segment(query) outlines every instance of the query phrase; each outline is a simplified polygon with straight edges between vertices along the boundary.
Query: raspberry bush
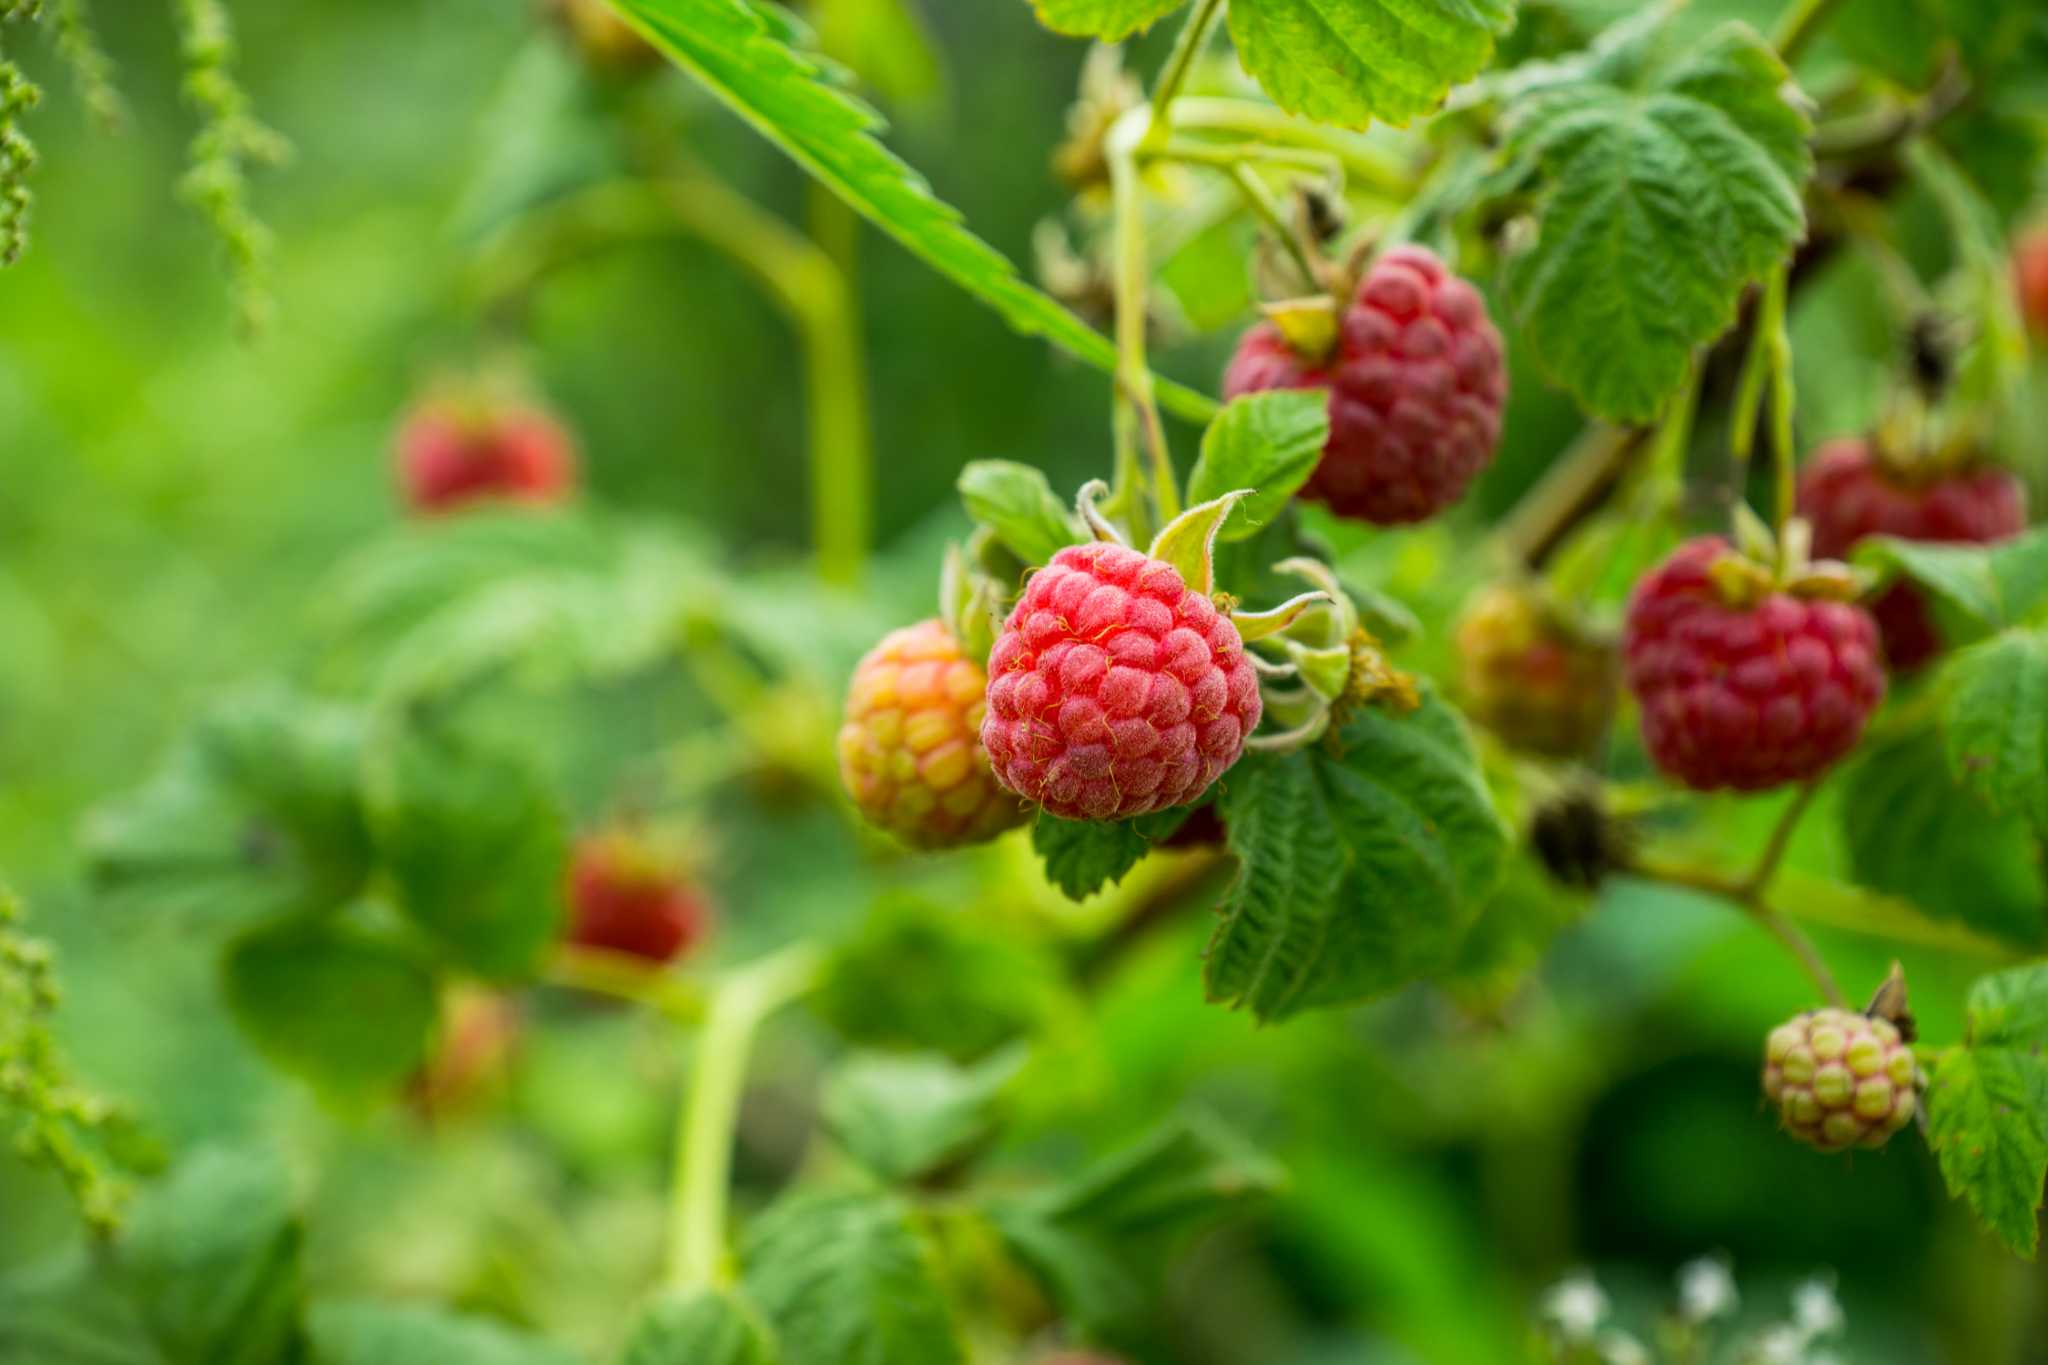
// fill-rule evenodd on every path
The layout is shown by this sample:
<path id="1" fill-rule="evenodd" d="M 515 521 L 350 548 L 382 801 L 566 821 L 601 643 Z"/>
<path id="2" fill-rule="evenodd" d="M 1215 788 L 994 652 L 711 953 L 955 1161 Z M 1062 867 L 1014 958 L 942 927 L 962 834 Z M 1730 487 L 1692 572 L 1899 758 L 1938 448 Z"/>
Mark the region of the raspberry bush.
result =
<path id="1" fill-rule="evenodd" d="M 174 0 L 175 63 L 124 37 L 115 69 L 80 0 L 0 1 L 0 259 L 28 247 L 32 185 L 50 194 L 0 341 L 0 404 L 17 458 L 0 514 L 0 846 L 62 956 L 0 895 L 0 1127 L 42 1176 L 0 1165 L 0 1361 L 770 1365 L 1549 1360 L 2035 1361 L 2048 1349 L 2011 1258 L 2037 1255 L 2048 1141 L 2048 538 L 2027 523 L 2042 468 L 2048 25 L 2032 6 L 1365 0 L 802 0 L 572 0 L 391 15 L 303 0 L 231 20 L 221 0 Z M 128 202 L 154 141 L 82 154 L 64 106 L 113 122 L 130 97 L 139 128 L 197 115 L 179 185 L 216 230 L 242 322 L 279 325 L 246 352 L 158 277 L 185 246 Z M 1653 1332 L 1643 1288 L 1698 1244 Z"/>

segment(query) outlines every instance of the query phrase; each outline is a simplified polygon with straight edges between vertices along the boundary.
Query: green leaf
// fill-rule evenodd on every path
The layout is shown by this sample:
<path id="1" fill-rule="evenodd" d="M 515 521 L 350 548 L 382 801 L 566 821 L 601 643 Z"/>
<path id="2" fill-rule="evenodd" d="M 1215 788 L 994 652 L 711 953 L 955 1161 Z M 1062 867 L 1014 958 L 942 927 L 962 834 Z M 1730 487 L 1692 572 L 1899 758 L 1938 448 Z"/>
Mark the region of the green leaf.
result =
<path id="1" fill-rule="evenodd" d="M 326 585 L 314 618 L 329 646 L 326 671 L 346 683 L 361 682 L 389 702 L 442 695 L 482 676 L 514 671 L 538 684 L 617 676 L 637 670 L 677 648 L 686 616 L 721 598 L 709 562 L 695 541 L 668 528 L 621 525 L 583 510 L 484 509 L 412 525 L 363 547 Z"/>
<path id="2" fill-rule="evenodd" d="M 970 518 L 990 528 L 998 539 L 1029 566 L 1044 566 L 1060 549 L 1089 539 L 1069 508 L 1054 493 L 1042 470 L 1002 459 L 969 462 L 958 476 L 957 487 Z"/>
<path id="3" fill-rule="evenodd" d="M 2048 602 L 2048 528 L 2040 528 L 2014 539 L 1990 546 L 1908 541 L 1876 536 L 1858 543 L 1852 557 L 1858 564 L 1898 573 L 1931 592 L 1981 634 L 2021 623 Z"/>
<path id="4" fill-rule="evenodd" d="M 1732 326 L 1744 288 L 1784 261 L 1805 230 L 1803 189 L 1812 172 L 1809 119 L 1792 98 L 1789 74 L 1772 49 L 1747 28 L 1728 24 L 1661 71 L 1637 60 L 1641 34 L 1633 27 L 1570 78 L 1535 81 L 1507 110 L 1505 157 L 1534 176 L 1536 197 L 1535 240 L 1507 266 L 1508 294 L 1538 361 L 1591 412 L 1614 420 L 1641 423 L 1653 419 L 1685 377 L 1694 351 Z"/>
<path id="5" fill-rule="evenodd" d="M 635 1325 L 623 1354 L 620 1365 L 772 1365 L 777 1356 L 765 1332 L 749 1309 L 729 1293 L 708 1289 L 697 1293 L 668 1293 L 651 1305 Z"/>
<path id="6" fill-rule="evenodd" d="M 1044 861 L 1047 877 L 1070 898 L 1079 901 L 1124 877 L 1151 849 L 1152 843 L 1128 821 L 1105 823 L 1065 820 L 1041 811 L 1032 828 L 1033 847 Z"/>
<path id="7" fill-rule="evenodd" d="M 909 1181 L 956 1161 L 986 1141 L 996 1129 L 1002 1092 L 1019 1072 L 1026 1054 L 1021 1047 L 1001 1051 L 973 1068 L 961 1068 L 942 1056 L 857 1055 L 834 1072 L 821 1095 L 821 1119 L 837 1142 L 876 1175 L 889 1182 Z"/>
<path id="8" fill-rule="evenodd" d="M 1932 918 L 1952 920 L 2019 945 L 2033 945 L 2042 939 L 2048 887 L 2043 878 L 2039 845 L 2025 821 L 1998 817 L 1952 783 L 1941 739 L 1930 731 L 1919 731 L 1873 747 L 1844 777 L 1841 814 L 1852 874 L 1863 885 L 1910 901 Z"/>
<path id="9" fill-rule="evenodd" d="M 1039 19 L 1050 29 L 1067 35 L 1092 37 L 1111 42 L 1120 41 L 1184 6 L 1189 0 L 1032 0 Z"/>
<path id="10" fill-rule="evenodd" d="M 975 1061 L 1020 1036 L 1041 1033 L 1055 1015 L 1073 1006 L 1057 961 L 1037 947 L 1014 941 L 954 909 L 903 897 L 891 897 L 878 904 L 853 937 L 833 954 L 813 1004 L 822 1018 L 849 1041 L 872 1048 L 940 1052 L 961 1062 Z"/>
<path id="11" fill-rule="evenodd" d="M 1335 750 L 1319 745 L 1287 755 L 1249 755 L 1227 778 L 1220 811 L 1241 869 L 1222 906 L 1223 921 L 1211 941 L 1205 975 L 1210 999 L 1249 1008 L 1262 1020 L 1279 1020 L 1304 1009 L 1354 1002 L 1450 967 L 1498 875 L 1509 840 L 1480 774 L 1469 735 L 1456 713 L 1428 688 L 1412 715 L 1364 707 L 1338 735 Z"/>
<path id="12" fill-rule="evenodd" d="M 1281 108 L 1323 122 L 1361 128 L 1375 119 L 1401 125 L 1439 106 L 1450 87 L 1477 75 L 1492 57 L 1495 39 L 1514 25 L 1514 0 L 1232 0 L 1228 15 L 1229 29 L 1243 64 Z"/>
<path id="13" fill-rule="evenodd" d="M 1180 1230 L 1247 1197 L 1270 1193 L 1284 1184 L 1284 1174 L 1274 1162 L 1236 1132 L 1216 1121 L 1192 1113 L 1168 1120 L 1134 1144 L 1089 1168 L 1051 1196 L 1046 1207 L 1058 1220 L 1108 1238 L 1135 1238 Z"/>
<path id="14" fill-rule="evenodd" d="M 361 888 L 372 862 L 357 786 L 364 727 L 358 712 L 266 687 L 239 694 L 207 714 L 149 784 L 122 802 L 94 813 L 85 830 L 86 851 L 97 885 L 122 906 L 220 921 L 245 921 L 282 913 L 319 913 L 339 908 Z"/>
<path id="15" fill-rule="evenodd" d="M 1316 468 L 1329 434 L 1328 398 L 1322 390 L 1282 390 L 1246 396 L 1231 401 L 1204 434 L 1200 455 L 1189 479 L 1188 498 L 1191 503 L 1207 502 L 1238 488 L 1254 492 L 1241 503 L 1220 534 L 1225 541 L 1241 540 L 1257 534 L 1279 514 Z"/>
<path id="16" fill-rule="evenodd" d="M 1140 1140 L 1047 1192 L 990 1200 L 985 1213 L 1011 1248 L 1045 1283 L 1064 1310 L 1082 1324 L 1098 1330 L 1128 1321 L 1146 1302 L 1140 1263 L 1157 1260 L 1172 1239 L 1194 1226 L 1280 1188 L 1285 1174 L 1267 1157 L 1220 1123 L 1193 1115 L 1171 1117 Z"/>
<path id="17" fill-rule="evenodd" d="M 311 1328 L 319 1365 L 581 1365 L 577 1354 L 488 1319 L 428 1307 L 357 1302 L 319 1304 L 311 1314 Z"/>
<path id="18" fill-rule="evenodd" d="M 428 724 L 396 719 L 377 737 L 368 770 L 372 827 L 404 912 L 464 968 L 495 979 L 515 979 L 531 971 L 558 936 L 564 906 L 562 893 L 567 853 L 563 820 L 553 797 L 536 773 L 512 756 Z"/>
<path id="19" fill-rule="evenodd" d="M 1934 1067 L 1926 1096 L 1930 1141 L 1951 1194 L 1966 1198 L 1985 1224 L 2018 1254 L 2032 1259 L 2039 1241 L 2038 1216 L 2048 1172 L 2048 965 L 2036 964 L 1981 978 L 1969 992 L 1965 1042 L 1944 1052 Z"/>
<path id="20" fill-rule="evenodd" d="M 275 1365 L 304 1358 L 302 1230 L 293 1207 L 288 1179 L 281 1161 L 267 1150 L 211 1147 L 196 1152 L 137 1202 L 120 1247 L 119 1272 L 146 1330 L 170 1365 Z"/>
<path id="21" fill-rule="evenodd" d="M 744 1287 L 775 1329 L 787 1365 L 961 1365 L 967 1353 L 939 1278 L 935 1256 L 919 1214 L 904 1201 L 886 1193 L 803 1193 L 776 1204 L 753 1225 L 743 1246 Z"/>
<path id="22" fill-rule="evenodd" d="M 739 0 L 613 0 L 614 5 L 656 46 L 845 201 L 929 265 L 995 309 L 1015 331 L 1040 336 L 1111 375 L 1117 364 L 1114 345 L 1056 301 L 1025 283 L 1008 260 L 963 227 L 958 212 L 933 196 L 926 182 L 875 139 L 884 123 L 875 112 L 822 79 L 818 64 L 777 40 L 758 14 Z M 1212 399 L 1162 379 L 1157 392 L 1163 406 L 1192 421 L 1209 421 L 1217 408 Z"/>
<path id="23" fill-rule="evenodd" d="M 164 1359 L 144 1332 L 133 1306 L 93 1259 L 80 1251 L 72 1251 L 0 1274 L 0 1365 L 163 1365 Z"/>
<path id="24" fill-rule="evenodd" d="M 229 946 L 223 969 L 224 996 L 238 1023 L 265 1057 L 341 1103 L 362 1102 L 386 1096 L 418 1069 L 427 1056 L 438 1010 L 434 979 L 406 950 L 339 923 L 294 922 L 259 929 Z"/>
<path id="25" fill-rule="evenodd" d="M 2008 630 L 1956 655 L 1943 668 L 1941 678 L 1946 691 L 1941 718 L 1950 768 L 1955 780 L 1996 813 L 2021 816 L 2038 830 L 2048 830 L 2048 635 L 2038 630 Z"/>

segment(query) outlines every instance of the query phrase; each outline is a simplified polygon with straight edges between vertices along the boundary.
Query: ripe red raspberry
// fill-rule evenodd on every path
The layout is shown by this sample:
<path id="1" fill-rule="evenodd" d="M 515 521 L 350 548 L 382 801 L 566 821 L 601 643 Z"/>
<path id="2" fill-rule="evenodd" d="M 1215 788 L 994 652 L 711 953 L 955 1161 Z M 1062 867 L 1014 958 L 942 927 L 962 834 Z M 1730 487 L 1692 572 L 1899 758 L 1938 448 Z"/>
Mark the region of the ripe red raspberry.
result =
<path id="1" fill-rule="evenodd" d="M 407 505 L 422 513 L 442 513 L 478 499 L 492 497 L 536 503 L 560 502 L 572 491 L 577 476 L 574 443 L 562 426 L 546 412 L 531 406 L 498 407 L 437 400 L 418 405 L 405 419 L 396 438 L 398 473 Z"/>
<path id="2" fill-rule="evenodd" d="M 1644 737 L 1651 757 L 1664 772 L 1695 789 L 1761 790 L 1817 775 L 1853 748 L 1884 692 L 1875 623 L 1867 612 L 1845 602 L 1803 599 L 1775 590 L 1750 606 L 1728 602 L 1709 569 L 1731 549 L 1719 536 L 1689 541 L 1637 585 L 1629 605 L 1623 646 L 1628 685 L 1640 702 Z"/>
<path id="3" fill-rule="evenodd" d="M 2048 335 L 2048 222 L 2036 226 L 2023 234 L 2015 244 L 2013 256 L 2014 275 L 2021 309 L 2029 325 L 2039 333 Z"/>
<path id="4" fill-rule="evenodd" d="M 936 618 L 890 633 L 858 663 L 851 681 L 838 746 L 841 779 L 865 818 L 917 848 L 941 848 L 981 842 L 1024 822 L 1025 808 L 997 785 L 979 741 L 988 678 L 980 665 L 965 656 L 952 632 Z"/>
<path id="5" fill-rule="evenodd" d="M 1455 638 L 1460 667 L 1461 698 L 1470 714 L 1512 746 L 1554 758 L 1584 756 L 1606 732 L 1619 688 L 1619 657 L 1614 643 L 1578 627 L 1527 588 L 1496 584 L 1477 594 L 1460 621 Z"/>
<path id="6" fill-rule="evenodd" d="M 622 835 L 601 835 L 583 839 L 575 850 L 569 877 L 570 926 L 567 937 L 571 944 L 636 956 L 654 963 L 667 963 L 693 949 L 708 932 L 712 916 L 710 904 L 672 859 L 665 858 L 637 839 Z"/>
<path id="7" fill-rule="evenodd" d="M 2019 534 L 2025 527 L 2025 489 L 2008 471 L 1986 466 L 1950 473 L 1924 482 L 1911 482 L 1888 470 L 1862 439 L 1841 439 L 1822 446 L 1801 470 L 1797 510 L 1813 525 L 1815 554 L 1840 559 L 1863 537 L 1882 534 L 1920 541 L 1991 543 Z M 1889 664 L 1900 671 L 1919 667 L 1938 654 L 1943 646 L 1925 599 L 1913 585 L 1901 582 L 1888 589 L 1873 605 Z"/>
<path id="8" fill-rule="evenodd" d="M 1373 264 L 1343 316 L 1337 347 L 1327 359 L 1313 360 L 1294 351 L 1273 323 L 1260 323 L 1245 334 L 1223 380 L 1226 398 L 1275 389 L 1328 387 L 1331 430 L 1322 461 L 1301 495 L 1327 503 L 1336 514 L 1386 525 L 1422 521 L 1454 503 L 1495 454 L 1507 384 L 1502 345 L 1478 292 L 1422 247 L 1401 245 L 1385 252 Z"/>
<path id="9" fill-rule="evenodd" d="M 1236 626 L 1205 596 L 1190 589 L 1174 566 L 1121 546 L 1100 543 L 1063 549 L 1032 578 L 991 651 L 988 705 L 981 738 L 1001 784 L 1062 818 L 1109 822 L 1192 802 L 1237 760 L 1262 714 L 1258 680 Z"/>
<path id="10" fill-rule="evenodd" d="M 1773 1030 L 1767 1040 L 1762 1085 L 1768 1099 L 1777 1106 L 1786 1131 L 1823 1151 L 1838 1151 L 1851 1146 L 1880 1147 L 1911 1120 L 1917 1108 L 1917 1070 L 1910 1046 L 1892 1021 L 1838 1008 L 1826 1008 L 1804 1013 Z"/>

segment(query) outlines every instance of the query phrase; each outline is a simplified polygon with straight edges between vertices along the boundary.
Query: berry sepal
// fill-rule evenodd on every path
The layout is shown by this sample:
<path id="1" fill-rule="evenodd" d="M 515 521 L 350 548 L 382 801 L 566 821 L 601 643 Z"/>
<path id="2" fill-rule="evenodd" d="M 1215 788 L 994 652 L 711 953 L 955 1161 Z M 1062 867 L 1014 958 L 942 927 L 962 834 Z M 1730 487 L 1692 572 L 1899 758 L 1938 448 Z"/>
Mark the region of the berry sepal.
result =
<path id="1" fill-rule="evenodd" d="M 1735 545 L 1711 563 L 1707 573 L 1726 606 L 1747 610 L 1777 592 L 1807 601 L 1853 602 L 1869 593 L 1877 580 L 1870 572 L 1833 559 L 1812 559 L 1812 525 L 1802 517 L 1789 518 L 1780 537 L 1746 504 L 1737 504 L 1734 515 Z"/>

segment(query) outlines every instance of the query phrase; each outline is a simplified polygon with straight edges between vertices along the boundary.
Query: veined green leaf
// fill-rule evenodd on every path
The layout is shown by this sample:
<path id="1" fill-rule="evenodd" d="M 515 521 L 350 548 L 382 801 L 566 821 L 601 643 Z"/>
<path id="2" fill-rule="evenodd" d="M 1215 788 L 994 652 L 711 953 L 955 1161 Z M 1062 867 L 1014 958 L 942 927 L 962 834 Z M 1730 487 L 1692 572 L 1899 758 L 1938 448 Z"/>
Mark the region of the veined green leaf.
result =
<path id="1" fill-rule="evenodd" d="M 1535 174 L 1536 238 L 1508 265 L 1509 296 L 1542 365 L 1590 411 L 1613 420 L 1648 422 L 1684 380 L 1694 350 L 1732 326 L 1743 289 L 1783 261 L 1805 230 L 1803 189 L 1812 171 L 1809 119 L 1788 93 L 1791 77 L 1770 47 L 1745 27 L 1728 24 L 1661 71 L 1642 55 L 1639 33 L 1583 66 L 1560 65 L 1551 79 L 1533 82 L 1508 108 L 1505 157 Z"/>
<path id="2" fill-rule="evenodd" d="M 1183 7 L 1189 0 L 1033 0 L 1034 7 L 1042 23 L 1054 31 L 1075 36 L 1085 36 L 1115 42 L 1151 25 L 1161 18 Z"/>
<path id="3" fill-rule="evenodd" d="M 1030 566 L 1043 566 L 1062 548 L 1088 539 L 1068 505 L 1054 493 L 1044 473 L 1034 467 L 1007 460 L 976 460 L 963 466 L 956 485 L 970 518 L 990 528 L 1004 545 Z"/>
<path id="4" fill-rule="evenodd" d="M 1004 1088 L 1016 1077 L 1027 1055 L 1022 1046 L 1004 1049 L 972 1067 L 961 1067 L 940 1055 L 857 1054 L 834 1071 L 821 1096 L 821 1118 L 836 1140 L 869 1170 L 888 1181 L 910 1181 L 970 1153 L 996 1130 Z"/>
<path id="5" fill-rule="evenodd" d="M 1508 842 L 1459 716 L 1429 690 L 1412 715 L 1366 707 L 1339 734 L 1335 753 L 1318 745 L 1286 756 L 1253 755 L 1228 776 L 1221 813 L 1241 870 L 1222 907 L 1224 918 L 1210 945 L 1206 979 L 1211 999 L 1248 1007 L 1262 1020 L 1281 1019 L 1305 1009 L 1354 1002 L 1450 966 L 1498 874 Z"/>
<path id="6" fill-rule="evenodd" d="M 1401 125 L 1438 107 L 1451 86 L 1477 75 L 1491 58 L 1496 37 L 1514 25 L 1514 0 L 1232 0 L 1227 18 L 1242 63 L 1281 108 L 1324 122 L 1359 128 L 1376 119 Z"/>
<path id="7" fill-rule="evenodd" d="M 1996 631 L 2028 619 L 2048 600 L 2048 528 L 2042 528 L 1991 546 L 1919 542 L 1877 536 L 1858 543 L 1852 556 L 1858 564 L 1895 571 L 1936 595 L 1978 632 Z"/>
<path id="8" fill-rule="evenodd" d="M 1231 401 L 1204 434 L 1200 454 L 1189 480 L 1188 502 L 1203 503 L 1237 489 L 1254 490 L 1239 505 L 1220 533 L 1224 541 L 1240 540 L 1256 534 L 1275 518 L 1315 470 L 1329 435 L 1328 397 L 1322 390 L 1284 390 L 1245 396 Z"/>
<path id="9" fill-rule="evenodd" d="M 762 1215 L 749 1233 L 742 1253 L 745 1289 L 774 1327 L 786 1365 L 957 1365 L 967 1357 L 920 1214 L 893 1194 L 807 1193 L 789 1198 Z"/>
<path id="10" fill-rule="evenodd" d="M 1921 730 L 1870 748 L 1844 777 L 1840 815 L 1853 875 L 1858 883 L 1912 902 L 1932 918 L 1953 921 L 2013 943 L 2032 946 L 2042 939 L 2044 883 L 2033 832 L 2022 819 L 1998 817 L 1951 781 L 1940 739 L 1929 730 Z"/>
<path id="11" fill-rule="evenodd" d="M 628 1339 L 621 1365 L 773 1365 L 776 1355 L 762 1328 L 748 1307 L 730 1293 L 707 1290 L 695 1293 L 663 1295 L 645 1310 Z"/>
<path id="12" fill-rule="evenodd" d="M 1017 331 L 1043 337 L 1108 374 L 1117 368 L 1114 344 L 1055 301 L 1024 282 L 1004 256 L 964 228 L 958 212 L 934 196 L 925 182 L 875 138 L 884 123 L 872 109 L 821 79 L 818 64 L 778 40 L 757 12 L 739 0 L 611 0 L 615 7 L 650 41 L 839 196 L 924 261 L 991 306 Z M 1164 379 L 1157 385 L 1160 404 L 1191 421 L 1208 421 L 1217 409 L 1212 399 Z"/>
<path id="13" fill-rule="evenodd" d="M 1943 668 L 1942 681 L 1947 690 L 1942 712 L 1942 724 L 1951 771 L 1959 784 L 1974 793 L 1995 812 L 2022 816 L 2038 830 L 2048 830 L 2048 633 L 2015 628 L 1959 653 Z"/>
<path id="14" fill-rule="evenodd" d="M 2048 968 L 2037 963 L 1981 978 L 1969 992 L 1966 1041 L 1942 1054 L 1933 1069 L 1927 1094 L 1929 1139 L 1951 1193 L 1966 1198 L 1985 1224 L 2018 1254 L 2032 1258 L 2039 1242 L 2038 1215 L 2048 1168 Z"/>

